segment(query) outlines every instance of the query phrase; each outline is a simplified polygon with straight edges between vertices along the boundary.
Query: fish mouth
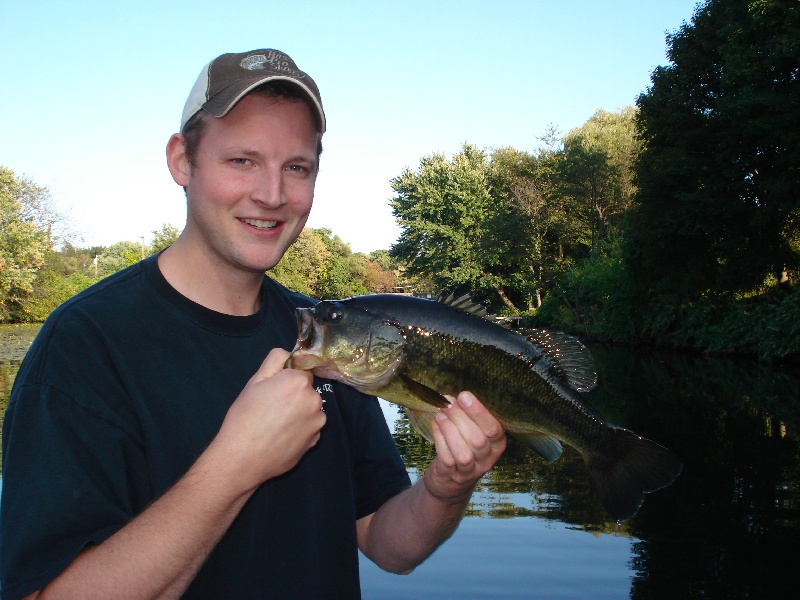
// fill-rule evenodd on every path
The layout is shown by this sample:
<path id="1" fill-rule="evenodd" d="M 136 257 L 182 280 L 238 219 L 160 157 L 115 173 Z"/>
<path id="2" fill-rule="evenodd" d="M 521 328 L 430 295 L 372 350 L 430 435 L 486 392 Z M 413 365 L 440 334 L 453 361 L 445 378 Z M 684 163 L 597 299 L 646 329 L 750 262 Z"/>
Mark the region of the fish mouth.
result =
<path id="1" fill-rule="evenodd" d="M 298 336 L 291 354 L 286 362 L 286 367 L 301 370 L 312 370 L 322 377 L 321 372 L 330 373 L 331 368 L 336 369 L 335 365 L 321 355 L 321 337 L 316 327 L 312 308 L 296 308 L 295 313 L 297 324 Z"/>
<path id="2" fill-rule="evenodd" d="M 313 308 L 297 308 L 295 312 L 297 323 L 298 337 L 295 349 L 307 349 L 313 346 L 315 335 L 313 312 Z"/>

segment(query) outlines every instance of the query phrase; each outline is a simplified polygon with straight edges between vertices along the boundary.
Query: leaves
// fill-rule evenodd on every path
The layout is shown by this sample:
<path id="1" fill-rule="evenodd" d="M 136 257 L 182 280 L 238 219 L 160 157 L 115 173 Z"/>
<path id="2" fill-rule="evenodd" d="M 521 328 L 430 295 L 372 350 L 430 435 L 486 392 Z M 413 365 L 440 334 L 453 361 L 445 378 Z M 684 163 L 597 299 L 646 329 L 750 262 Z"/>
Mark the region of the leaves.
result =
<path id="1" fill-rule="evenodd" d="M 9 169 L 0 166 L 0 320 L 7 318 L 12 305 L 18 302 L 27 293 L 31 292 L 38 268 L 43 264 L 45 253 L 50 248 L 50 240 L 47 229 L 42 227 L 40 217 L 44 216 L 43 207 L 49 206 L 49 193 L 46 188 L 42 188 L 23 178 L 19 178 Z"/>
<path id="2" fill-rule="evenodd" d="M 780 1 L 712 0 L 699 7 L 692 21 L 668 37 L 670 65 L 655 70 L 650 89 L 639 97 L 638 126 L 646 147 L 638 162 L 639 203 L 632 215 L 628 238 L 629 265 L 634 275 L 652 293 L 672 291 L 685 298 L 710 293 L 740 292 L 758 287 L 768 275 L 800 266 L 800 256 L 794 247 L 793 233 L 786 228 L 800 207 L 797 191 L 800 181 L 800 66 L 800 8 L 796 3 Z"/>

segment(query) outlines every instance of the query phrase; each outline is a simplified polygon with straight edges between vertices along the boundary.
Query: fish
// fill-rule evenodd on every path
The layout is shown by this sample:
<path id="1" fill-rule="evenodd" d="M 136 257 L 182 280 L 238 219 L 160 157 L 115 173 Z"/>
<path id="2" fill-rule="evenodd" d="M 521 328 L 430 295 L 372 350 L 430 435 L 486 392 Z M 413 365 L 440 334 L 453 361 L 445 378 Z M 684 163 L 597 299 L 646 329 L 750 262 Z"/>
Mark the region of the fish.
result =
<path id="1" fill-rule="evenodd" d="M 320 377 L 341 382 L 362 392 L 401 405 L 416 428 L 427 440 L 432 441 L 431 426 L 437 412 L 450 404 L 446 396 L 454 397 L 463 390 L 472 392 L 509 433 L 548 463 L 561 457 L 564 443 L 578 451 L 588 468 L 591 484 L 610 516 L 619 524 L 637 513 L 646 494 L 670 486 L 682 471 L 682 461 L 674 452 L 625 428 L 610 423 L 580 396 L 597 385 L 597 373 L 591 353 L 577 338 L 558 331 L 543 329 L 514 330 L 490 319 L 485 309 L 468 295 L 441 297 L 434 300 L 399 294 L 369 294 L 337 300 L 323 300 L 311 307 L 296 308 L 298 338 L 285 366 L 310 371 Z"/>

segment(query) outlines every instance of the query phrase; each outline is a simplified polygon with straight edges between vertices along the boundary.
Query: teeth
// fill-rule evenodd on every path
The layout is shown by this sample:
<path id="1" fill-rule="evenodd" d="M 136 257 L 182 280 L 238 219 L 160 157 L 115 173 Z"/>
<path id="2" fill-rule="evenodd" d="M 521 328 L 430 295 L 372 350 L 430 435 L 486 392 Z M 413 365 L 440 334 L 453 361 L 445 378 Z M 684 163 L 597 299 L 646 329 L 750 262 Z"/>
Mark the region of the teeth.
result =
<path id="1" fill-rule="evenodd" d="M 253 219 L 242 219 L 242 221 L 256 228 L 265 230 L 270 229 L 276 226 L 277 221 L 269 221 Z"/>

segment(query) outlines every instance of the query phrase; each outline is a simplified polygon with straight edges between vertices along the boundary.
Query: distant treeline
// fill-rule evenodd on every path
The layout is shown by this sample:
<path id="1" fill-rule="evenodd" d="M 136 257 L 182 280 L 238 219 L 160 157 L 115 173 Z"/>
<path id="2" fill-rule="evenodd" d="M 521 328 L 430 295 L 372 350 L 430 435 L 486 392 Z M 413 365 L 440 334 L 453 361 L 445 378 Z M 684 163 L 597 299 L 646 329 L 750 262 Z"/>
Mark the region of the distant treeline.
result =
<path id="1" fill-rule="evenodd" d="M 27 229 L 28 237 L 19 236 L 16 244 L 5 243 L 1 250 L 7 254 L 0 259 L 2 266 L 13 264 L 14 269 L 0 268 L 0 322 L 22 323 L 41 322 L 61 303 L 103 278 L 162 250 L 171 244 L 181 232 L 175 227 L 166 223 L 160 230 L 154 231 L 151 244 L 123 241 L 108 247 L 77 248 L 68 242 L 62 242 L 58 250 L 34 218 Z M 270 275 L 288 287 L 316 298 L 332 298 L 363 294 L 397 291 L 399 273 L 393 266 L 388 250 L 380 250 L 369 254 L 353 253 L 348 245 L 329 230 L 306 228 Z M 37 189 L 48 202 L 47 191 L 23 179 L 14 178 L 13 173 L 0 167 L 0 197 L 10 187 L 5 184 L 10 180 L 19 186 Z M 3 218 L 0 225 L 5 233 L 9 219 Z M 18 225 L 26 224 L 23 219 Z"/>
<path id="2" fill-rule="evenodd" d="M 528 325 L 554 327 L 595 339 L 634 344 L 666 345 L 708 352 L 746 354 L 765 360 L 797 360 L 800 355 L 800 293 L 795 289 L 800 272 L 800 6 L 794 0 L 711 0 L 698 5 L 692 20 L 666 38 L 669 64 L 654 70 L 650 85 L 631 106 L 613 112 L 598 110 L 585 124 L 562 135 L 552 126 L 542 134 L 540 148 L 530 152 L 507 147 L 487 151 L 466 143 L 452 158 L 433 153 L 392 179 L 391 207 L 402 234 L 392 248 L 367 255 L 356 253 L 329 229 L 306 229 L 271 275 L 289 287 L 321 299 L 396 290 L 422 292 L 469 291 L 499 314 L 520 315 Z M 65 242 L 46 190 L 0 167 L 0 321 L 40 321 L 59 303 L 94 281 L 168 245 L 179 231 L 165 224 L 149 246 L 126 241 L 107 248 L 78 249 Z"/>

